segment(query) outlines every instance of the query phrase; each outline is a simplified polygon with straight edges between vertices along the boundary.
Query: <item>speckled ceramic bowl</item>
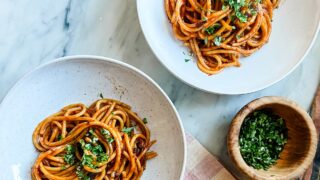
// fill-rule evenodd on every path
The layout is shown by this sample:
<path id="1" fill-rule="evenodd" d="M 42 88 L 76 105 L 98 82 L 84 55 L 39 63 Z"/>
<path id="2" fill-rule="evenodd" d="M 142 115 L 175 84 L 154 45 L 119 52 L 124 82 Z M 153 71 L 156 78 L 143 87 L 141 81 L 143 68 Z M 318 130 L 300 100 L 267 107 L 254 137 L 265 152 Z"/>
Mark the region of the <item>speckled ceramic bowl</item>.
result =
<path id="1" fill-rule="evenodd" d="M 185 140 L 182 125 L 177 112 L 169 99 L 157 84 L 145 74 L 133 67 L 122 62 L 102 57 L 88 56 L 74 56 L 62 58 L 42 66 L 23 77 L 11 90 L 5 98 L 0 106 L 0 112 L 1 116 L 0 125 L 0 141 L 1 159 L 0 168 L 4 173 L 0 173 L 0 179 L 31 179 L 30 170 L 35 160 L 39 154 L 33 146 L 32 141 L 32 133 L 37 124 L 45 117 L 57 111 L 64 106 L 73 103 L 82 102 L 88 105 L 98 98 L 100 93 L 105 97 L 117 99 L 122 101 L 132 106 L 134 112 L 136 112 L 142 117 L 147 117 L 152 139 L 156 139 L 157 143 L 151 148 L 159 154 L 159 156 L 147 162 L 147 168 L 144 172 L 142 179 L 159 179 L 173 180 L 180 179 L 183 173 L 186 155 Z"/>

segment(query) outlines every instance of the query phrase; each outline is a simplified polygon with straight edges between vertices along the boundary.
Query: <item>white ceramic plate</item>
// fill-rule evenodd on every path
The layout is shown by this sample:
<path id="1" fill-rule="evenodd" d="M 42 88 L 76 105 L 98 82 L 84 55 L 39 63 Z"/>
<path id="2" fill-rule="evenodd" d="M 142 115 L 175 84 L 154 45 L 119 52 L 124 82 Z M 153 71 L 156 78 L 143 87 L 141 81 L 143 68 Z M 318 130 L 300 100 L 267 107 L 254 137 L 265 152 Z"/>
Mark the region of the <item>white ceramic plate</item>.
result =
<path id="1" fill-rule="evenodd" d="M 306 1 L 296 0 L 287 0 L 282 2 L 279 8 L 275 11 L 275 15 L 273 19 L 273 29 L 269 43 L 251 56 L 240 60 L 242 66 L 239 68 L 228 68 L 217 75 L 209 76 L 201 72 L 193 61 L 186 62 L 183 60 L 190 57 L 182 53 L 188 51 L 179 40 L 175 39 L 172 33 L 172 29 L 165 14 L 164 5 L 164 0 L 137 0 L 137 6 L 140 23 L 144 34 L 148 43 L 155 54 L 165 67 L 177 77 L 188 84 L 204 91 L 221 94 L 241 94 L 248 93 L 260 90 L 275 83 L 283 78 L 295 69 L 309 50 L 315 39 L 319 25 L 320 13 L 320 0 L 310 0 Z"/>
<path id="2" fill-rule="evenodd" d="M 147 162 L 147 167 L 141 179 L 158 179 L 175 180 L 180 178 L 184 168 L 186 152 L 184 134 L 180 119 L 172 103 L 159 86 L 144 73 L 129 65 L 115 60 L 100 57 L 86 56 L 75 56 L 73 57 L 66 57 L 42 66 L 27 75 L 18 82 L 11 90 L 5 98 L 0 106 L 0 112 L 1 116 L 0 125 L 0 143 L 1 159 L 0 168 L 3 173 L 0 173 L 0 179 L 31 179 L 30 170 L 39 153 L 37 152 L 32 143 L 32 133 L 37 124 L 45 117 L 57 111 L 64 106 L 73 103 L 82 102 L 88 104 L 99 98 L 99 93 L 101 93 L 106 97 L 118 99 L 132 106 L 134 112 L 136 112 L 142 117 L 147 117 L 152 139 L 159 141 L 151 148 L 160 154 L 158 157 Z"/>

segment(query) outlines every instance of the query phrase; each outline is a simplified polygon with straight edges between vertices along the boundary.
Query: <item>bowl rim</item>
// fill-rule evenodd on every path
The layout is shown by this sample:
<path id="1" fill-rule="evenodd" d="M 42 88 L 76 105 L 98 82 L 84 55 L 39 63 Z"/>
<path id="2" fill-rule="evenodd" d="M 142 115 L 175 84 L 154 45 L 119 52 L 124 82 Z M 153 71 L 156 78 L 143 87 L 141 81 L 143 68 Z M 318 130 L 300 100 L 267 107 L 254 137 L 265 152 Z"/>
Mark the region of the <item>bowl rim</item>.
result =
<path id="1" fill-rule="evenodd" d="M 31 74 L 44 67 L 49 66 L 53 64 L 69 61 L 79 59 L 77 60 L 85 59 L 96 60 L 100 61 L 104 61 L 118 65 L 119 65 L 136 73 L 140 75 L 153 85 L 156 89 L 160 91 L 160 93 L 166 100 L 169 104 L 178 120 L 178 126 L 182 136 L 183 150 L 183 155 L 182 168 L 180 174 L 180 178 L 178 179 L 182 180 L 184 175 L 186 165 L 187 153 L 186 142 L 185 131 L 179 114 L 174 105 L 168 96 L 160 86 L 150 77 L 147 74 L 135 67 L 122 61 L 107 57 L 92 55 L 70 55 L 72 56 L 67 56 L 56 58 L 53 60 L 49 61 L 34 68 L 28 72 L 23 75 L 9 90 L 8 92 L 0 103 L 0 109 L 1 109 L 3 105 L 7 100 L 13 90 L 17 88 L 19 84 Z"/>
<path id="2" fill-rule="evenodd" d="M 262 176 L 255 173 L 255 169 L 246 164 L 240 152 L 239 137 L 241 127 L 244 120 L 250 113 L 263 106 L 267 105 L 278 104 L 290 107 L 291 108 L 302 116 L 307 125 L 307 127 L 310 133 L 310 139 L 311 143 L 307 153 L 308 154 L 302 163 L 289 174 L 284 177 L 275 177 L 275 179 L 290 179 L 295 178 L 303 174 L 312 162 L 315 156 L 318 142 L 318 138 L 316 129 L 312 119 L 306 111 L 299 105 L 295 102 L 286 98 L 281 97 L 277 96 L 266 96 L 254 100 L 243 106 L 235 116 L 230 124 L 228 133 L 227 138 L 227 147 L 229 156 L 238 169 L 247 176 L 254 179 L 270 179 L 270 177 Z"/>

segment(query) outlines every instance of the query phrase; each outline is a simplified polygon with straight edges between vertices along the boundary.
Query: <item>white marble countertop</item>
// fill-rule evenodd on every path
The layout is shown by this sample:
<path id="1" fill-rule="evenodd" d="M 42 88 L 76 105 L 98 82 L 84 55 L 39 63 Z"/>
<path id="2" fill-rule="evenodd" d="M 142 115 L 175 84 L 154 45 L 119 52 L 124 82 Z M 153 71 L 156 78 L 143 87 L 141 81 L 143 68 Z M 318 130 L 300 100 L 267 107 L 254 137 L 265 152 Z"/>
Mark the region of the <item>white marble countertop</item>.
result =
<path id="1" fill-rule="evenodd" d="M 136 4 L 135 0 L 116 0 L 76 1 L 22 0 L 1 0 L 0 20 L 1 24 L 0 33 L 0 101 L 19 78 L 24 74 L 39 65 L 58 57 L 70 55 L 87 54 L 104 56 L 122 60 L 142 70 L 155 80 L 165 91 L 176 106 L 181 116 L 185 129 L 190 132 L 213 154 L 217 156 L 222 163 L 232 170 L 233 168 L 226 151 L 226 137 L 228 126 L 233 116 L 243 105 L 256 98 L 269 95 L 277 95 L 287 97 L 297 102 L 305 108 L 309 108 L 320 78 L 320 36 L 316 41 L 313 48 L 300 66 L 292 73 L 277 84 L 258 92 L 244 95 L 234 96 L 217 95 L 206 93 L 186 85 L 177 79 L 162 66 L 151 51 L 141 31 L 137 15 Z"/>

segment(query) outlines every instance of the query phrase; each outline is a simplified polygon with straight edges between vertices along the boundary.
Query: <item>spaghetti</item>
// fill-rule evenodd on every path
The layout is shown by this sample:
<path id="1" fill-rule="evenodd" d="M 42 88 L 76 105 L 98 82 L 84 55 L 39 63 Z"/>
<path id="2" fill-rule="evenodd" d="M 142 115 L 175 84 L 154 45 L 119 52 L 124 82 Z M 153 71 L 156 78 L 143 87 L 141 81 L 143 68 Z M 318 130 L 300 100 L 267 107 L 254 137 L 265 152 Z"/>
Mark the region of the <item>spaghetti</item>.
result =
<path id="1" fill-rule="evenodd" d="M 82 104 L 74 104 L 64 107 L 58 112 L 48 117 L 39 123 L 33 133 L 33 143 L 37 150 L 41 152 L 34 164 L 32 168 L 32 178 L 37 180 L 42 179 L 53 179 L 57 180 L 80 179 L 139 179 L 146 167 L 146 161 L 157 156 L 157 153 L 148 149 L 157 141 L 150 141 L 150 132 L 146 124 L 146 119 L 142 119 L 135 113 L 131 111 L 129 106 L 119 101 L 110 99 L 102 99 L 96 101 L 88 108 Z"/>
<path id="2" fill-rule="evenodd" d="M 184 42 L 185 45 L 190 48 L 193 54 L 196 55 L 198 68 L 203 72 L 210 75 L 221 72 L 224 68 L 232 66 L 240 67 L 239 60 L 240 56 L 249 56 L 263 46 L 269 39 L 272 27 L 271 23 L 274 9 L 278 7 L 280 0 L 165 0 L 165 8 L 168 19 L 172 25 L 174 36 L 178 39 Z"/>

